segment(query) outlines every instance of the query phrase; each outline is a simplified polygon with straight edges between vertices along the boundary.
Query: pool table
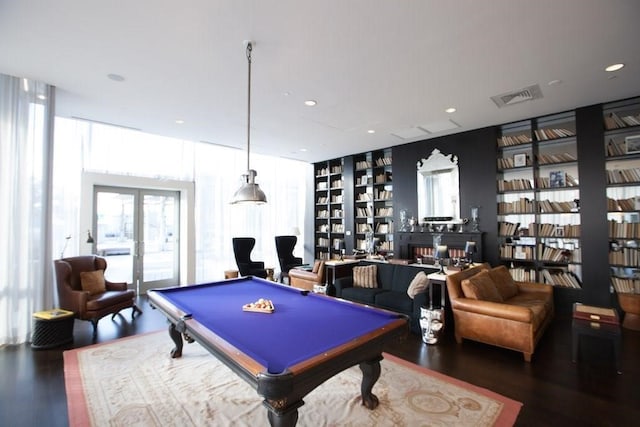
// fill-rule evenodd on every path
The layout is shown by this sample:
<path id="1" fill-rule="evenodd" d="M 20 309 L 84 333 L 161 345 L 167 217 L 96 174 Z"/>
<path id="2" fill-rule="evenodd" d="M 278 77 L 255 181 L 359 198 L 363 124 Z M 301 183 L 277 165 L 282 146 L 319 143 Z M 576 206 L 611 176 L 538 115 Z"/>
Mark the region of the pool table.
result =
<path id="1" fill-rule="evenodd" d="M 267 414 L 271 426 L 294 426 L 298 418 L 298 408 L 304 404 L 303 397 L 331 377 L 358 363 L 363 375 L 361 387 L 362 402 L 369 410 L 378 406 L 378 399 L 371 391 L 380 374 L 380 364 L 384 344 L 407 333 L 408 323 L 406 316 L 307 291 L 249 276 L 217 282 L 151 290 L 147 293 L 151 306 L 161 311 L 170 320 L 169 333 L 175 344 L 170 357 L 181 357 L 183 348 L 183 335 L 188 342 L 194 340 L 198 342 L 257 390 L 268 410 Z M 242 309 L 243 305 L 256 301 L 261 298 L 271 300 L 275 308 L 272 313 L 248 312 Z"/>

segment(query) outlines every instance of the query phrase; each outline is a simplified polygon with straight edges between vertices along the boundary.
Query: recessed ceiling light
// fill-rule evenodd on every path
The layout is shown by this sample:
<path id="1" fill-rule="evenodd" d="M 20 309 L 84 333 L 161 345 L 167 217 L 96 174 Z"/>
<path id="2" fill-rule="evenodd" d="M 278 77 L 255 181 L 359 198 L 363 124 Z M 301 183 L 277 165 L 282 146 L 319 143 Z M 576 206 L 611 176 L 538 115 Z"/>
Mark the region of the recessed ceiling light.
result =
<path id="1" fill-rule="evenodd" d="M 184 120 L 180 119 L 175 120 L 175 123 L 178 124 L 183 124 L 185 123 Z"/>
<path id="2" fill-rule="evenodd" d="M 301 147 L 300 152 L 307 152 L 307 149 L 306 148 L 302 148 Z"/>
<path id="3" fill-rule="evenodd" d="M 37 98 L 41 100 L 45 100 L 47 99 L 45 95 L 41 94 L 37 95 Z"/>
<path id="4" fill-rule="evenodd" d="M 375 133 L 375 130 L 373 129 L 370 129 L 366 131 L 368 132 L 366 133 L 373 134 Z"/>
<path id="5" fill-rule="evenodd" d="M 113 73 L 111 73 L 106 76 L 113 81 L 120 82 L 124 81 L 126 79 L 121 75 Z"/>
<path id="6" fill-rule="evenodd" d="M 605 71 L 610 72 L 618 71 L 624 67 L 624 64 L 622 63 L 616 63 L 618 64 L 613 64 L 606 67 L 605 70 Z"/>
<path id="7" fill-rule="evenodd" d="M 445 112 L 449 113 L 453 113 L 457 111 L 456 108 L 452 107 L 450 107 L 446 109 Z"/>
<path id="8" fill-rule="evenodd" d="M 559 79 L 555 79 L 548 82 L 549 87 L 550 86 L 557 85 L 563 82 Z"/>
<path id="9" fill-rule="evenodd" d="M 317 105 L 317 101 L 313 100 L 308 100 L 304 101 L 304 103 L 306 106 L 315 106 Z"/>

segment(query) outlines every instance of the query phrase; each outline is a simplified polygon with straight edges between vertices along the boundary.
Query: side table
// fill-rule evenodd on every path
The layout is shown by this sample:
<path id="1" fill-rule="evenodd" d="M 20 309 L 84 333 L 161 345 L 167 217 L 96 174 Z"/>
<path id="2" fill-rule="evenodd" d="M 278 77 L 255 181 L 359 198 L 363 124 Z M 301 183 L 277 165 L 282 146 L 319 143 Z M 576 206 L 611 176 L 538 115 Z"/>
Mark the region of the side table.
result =
<path id="1" fill-rule="evenodd" d="M 73 341 L 74 312 L 61 309 L 50 310 L 37 312 L 33 314 L 34 322 L 31 347 L 35 349 L 45 349 L 52 348 L 66 344 Z"/>
<path id="2" fill-rule="evenodd" d="M 580 338 L 585 335 L 612 341 L 617 374 L 621 374 L 620 358 L 621 352 L 621 329 L 618 315 L 615 309 L 609 308 L 597 307 L 574 303 L 573 309 L 572 332 L 572 360 L 575 364 L 577 360 Z"/>

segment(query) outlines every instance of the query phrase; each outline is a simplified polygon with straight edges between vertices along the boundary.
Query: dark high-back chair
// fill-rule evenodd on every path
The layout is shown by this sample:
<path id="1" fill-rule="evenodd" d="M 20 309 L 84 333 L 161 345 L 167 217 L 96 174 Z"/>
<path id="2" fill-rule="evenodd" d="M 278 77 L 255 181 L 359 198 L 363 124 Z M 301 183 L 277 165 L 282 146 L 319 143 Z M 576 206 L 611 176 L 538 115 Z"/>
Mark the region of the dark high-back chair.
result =
<path id="1" fill-rule="evenodd" d="M 251 253 L 255 245 L 255 239 L 250 237 L 241 237 L 232 239 L 234 253 L 239 272 L 241 276 L 255 276 L 263 278 L 267 278 L 267 273 L 264 267 L 264 262 L 251 260 Z"/>
<path id="2" fill-rule="evenodd" d="M 127 283 L 114 283 L 104 279 L 104 290 L 92 292 L 83 289 L 81 273 L 102 271 L 98 274 L 102 278 L 107 266 L 106 259 L 91 255 L 64 258 L 54 261 L 55 275 L 60 308 L 74 312 L 76 318 L 90 321 L 93 326 L 93 338 L 97 336 L 97 325 L 99 320 L 108 314 L 112 314 L 112 319 L 123 309 L 132 307 L 132 320 L 136 313 L 143 313 L 135 304 L 135 291 L 127 289 Z"/>
<path id="3" fill-rule="evenodd" d="M 303 265 L 303 260 L 299 257 L 295 257 L 293 254 L 294 249 L 297 242 L 297 237 L 292 235 L 285 236 L 275 236 L 275 242 L 277 254 L 281 271 L 279 282 L 283 281 L 284 277 L 288 277 L 289 270 L 294 267 Z"/>

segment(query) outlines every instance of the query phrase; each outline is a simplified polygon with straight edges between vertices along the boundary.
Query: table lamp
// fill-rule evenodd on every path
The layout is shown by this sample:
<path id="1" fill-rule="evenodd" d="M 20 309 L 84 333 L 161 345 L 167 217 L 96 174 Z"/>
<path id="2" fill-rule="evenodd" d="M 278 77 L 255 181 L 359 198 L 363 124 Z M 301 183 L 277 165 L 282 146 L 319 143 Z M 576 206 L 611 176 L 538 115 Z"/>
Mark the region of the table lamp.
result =
<path id="1" fill-rule="evenodd" d="M 476 242 L 472 241 L 467 241 L 465 245 L 465 249 L 464 249 L 466 261 L 471 264 L 473 261 L 472 256 L 473 258 L 473 254 L 477 252 L 477 249 Z"/>
<path id="2" fill-rule="evenodd" d="M 448 246 L 446 245 L 438 245 L 434 254 L 434 258 L 440 268 L 440 273 L 444 273 L 444 268 L 443 261 L 449 258 Z"/>

